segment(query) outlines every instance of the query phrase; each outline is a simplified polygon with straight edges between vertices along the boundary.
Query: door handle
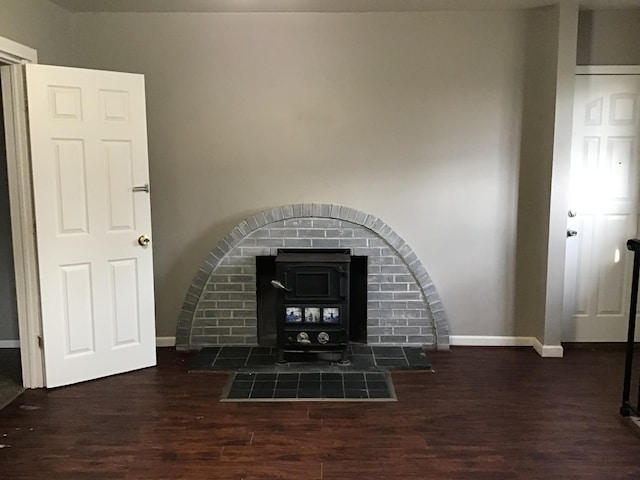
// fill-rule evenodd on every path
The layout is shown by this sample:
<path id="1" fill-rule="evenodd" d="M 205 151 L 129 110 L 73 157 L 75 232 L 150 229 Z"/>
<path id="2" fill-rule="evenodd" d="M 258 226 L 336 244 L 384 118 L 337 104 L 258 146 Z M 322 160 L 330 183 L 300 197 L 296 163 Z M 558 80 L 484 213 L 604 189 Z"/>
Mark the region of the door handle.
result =
<path id="1" fill-rule="evenodd" d="M 279 281 L 277 280 L 271 280 L 271 284 L 274 288 L 282 290 L 289 292 L 291 292 L 291 289 L 288 288 Z"/>
<path id="2" fill-rule="evenodd" d="M 150 190 L 148 182 L 141 186 L 134 186 L 132 189 L 133 192 L 144 192 L 149 193 Z"/>
<path id="3" fill-rule="evenodd" d="M 148 246 L 150 242 L 150 238 L 144 235 L 141 235 L 138 239 L 137 241 L 139 245 L 144 247 Z"/>
<path id="4" fill-rule="evenodd" d="M 578 235 L 578 232 L 576 230 L 568 229 L 567 232 L 567 237 L 573 237 Z"/>

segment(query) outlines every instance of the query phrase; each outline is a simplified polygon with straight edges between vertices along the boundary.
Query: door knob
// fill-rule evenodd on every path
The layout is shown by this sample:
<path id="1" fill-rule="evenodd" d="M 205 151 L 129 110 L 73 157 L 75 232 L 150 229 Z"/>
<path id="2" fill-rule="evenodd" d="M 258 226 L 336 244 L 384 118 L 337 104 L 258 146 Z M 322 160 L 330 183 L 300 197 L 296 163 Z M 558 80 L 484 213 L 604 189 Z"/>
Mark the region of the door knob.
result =
<path id="1" fill-rule="evenodd" d="M 568 229 L 567 232 L 567 237 L 572 237 L 577 236 L 578 232 L 575 230 Z"/>
<path id="2" fill-rule="evenodd" d="M 138 244 L 141 246 L 148 246 L 149 242 L 150 244 L 150 239 L 146 236 L 145 235 L 141 235 L 138 239 Z"/>

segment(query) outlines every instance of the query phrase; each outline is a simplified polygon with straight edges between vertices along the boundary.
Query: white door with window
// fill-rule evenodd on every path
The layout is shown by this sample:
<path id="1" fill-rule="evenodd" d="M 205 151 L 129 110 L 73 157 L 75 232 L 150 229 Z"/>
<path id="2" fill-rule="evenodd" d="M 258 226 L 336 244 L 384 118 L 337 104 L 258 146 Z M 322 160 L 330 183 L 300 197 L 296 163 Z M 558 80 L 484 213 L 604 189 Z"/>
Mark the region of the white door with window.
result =
<path id="1" fill-rule="evenodd" d="M 142 75 L 39 65 L 26 65 L 27 115 L 31 149 L 36 235 L 41 301 L 46 387 L 55 387 L 156 365 L 155 326 L 151 232 L 144 80 Z"/>
<path id="2" fill-rule="evenodd" d="M 590 75 L 576 76 L 571 174 L 570 207 L 567 230 L 578 234 L 567 239 L 567 253 L 565 283 L 565 309 L 562 337 L 563 341 L 590 342 L 626 342 L 633 256 L 626 248 L 626 241 L 638 235 L 639 196 L 640 120 L 640 75 Z"/>

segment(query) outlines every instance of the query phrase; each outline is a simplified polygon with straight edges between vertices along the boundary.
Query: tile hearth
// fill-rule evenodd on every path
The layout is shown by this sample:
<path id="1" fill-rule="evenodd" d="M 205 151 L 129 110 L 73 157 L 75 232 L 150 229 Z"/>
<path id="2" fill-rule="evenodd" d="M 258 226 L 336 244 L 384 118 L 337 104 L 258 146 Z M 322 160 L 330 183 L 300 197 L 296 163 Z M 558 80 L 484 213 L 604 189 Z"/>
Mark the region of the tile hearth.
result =
<path id="1" fill-rule="evenodd" d="M 431 365 L 422 347 L 349 345 L 348 350 L 349 365 L 339 365 L 340 352 L 327 352 L 316 354 L 307 352 L 303 353 L 285 353 L 286 364 L 277 364 L 278 347 L 223 346 L 219 347 L 204 347 L 192 360 L 190 371 L 222 371 L 280 373 L 313 373 L 324 372 L 328 373 L 363 372 L 384 372 L 394 370 L 431 370 Z"/>
<path id="2" fill-rule="evenodd" d="M 220 401 L 226 402 L 249 401 L 396 401 L 395 391 L 389 373 L 380 372 L 322 373 L 237 373 L 233 374 Z"/>

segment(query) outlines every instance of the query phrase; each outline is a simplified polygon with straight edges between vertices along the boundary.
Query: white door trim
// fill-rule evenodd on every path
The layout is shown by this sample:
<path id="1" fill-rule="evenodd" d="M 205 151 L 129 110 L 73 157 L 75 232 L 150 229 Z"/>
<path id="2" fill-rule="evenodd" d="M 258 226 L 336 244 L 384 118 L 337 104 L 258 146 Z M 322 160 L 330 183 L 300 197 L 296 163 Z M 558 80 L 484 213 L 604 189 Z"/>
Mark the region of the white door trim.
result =
<path id="1" fill-rule="evenodd" d="M 13 41 L 7 38 L 0 36 L 0 63 L 9 64 L 37 63 L 37 51 L 33 49 Z"/>
<path id="2" fill-rule="evenodd" d="M 21 68 L 2 67 L 0 71 L 2 82 L 2 94 L 5 101 L 4 118 L 7 141 L 7 163 L 15 275 L 16 279 L 16 294 L 23 382 L 25 388 L 38 388 L 44 386 L 44 377 L 42 352 L 38 344 L 38 337 L 41 333 L 39 286 L 37 276 L 37 259 L 34 232 L 34 223 L 28 141 L 26 123 L 23 72 Z M 37 51 L 0 36 L 0 62 L 6 64 L 37 63 Z"/>
<path id="3" fill-rule="evenodd" d="M 576 66 L 576 75 L 636 75 L 640 74 L 640 65 L 615 65 L 611 66 L 603 65 L 593 65 L 589 66 Z"/>

